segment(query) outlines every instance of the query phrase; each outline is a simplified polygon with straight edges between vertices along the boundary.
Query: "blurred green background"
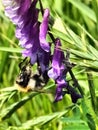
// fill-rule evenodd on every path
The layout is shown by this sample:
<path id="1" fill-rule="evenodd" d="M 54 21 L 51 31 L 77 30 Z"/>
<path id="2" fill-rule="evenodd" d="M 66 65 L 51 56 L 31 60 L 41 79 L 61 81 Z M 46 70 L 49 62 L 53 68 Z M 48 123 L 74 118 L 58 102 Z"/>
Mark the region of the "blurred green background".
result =
<path id="1" fill-rule="evenodd" d="M 43 8 L 49 8 L 51 13 L 51 17 L 53 24 L 50 31 L 55 37 L 59 37 L 61 39 L 63 47 L 62 46 L 62 51 L 66 52 L 65 50 L 68 48 L 71 54 L 70 61 L 75 63 L 77 65 L 72 69 L 84 93 L 84 97 L 75 104 L 72 103 L 69 95 L 66 95 L 63 100 L 57 103 L 53 103 L 55 87 L 54 83 L 50 80 L 45 89 L 52 91 L 49 93 L 39 93 L 35 92 L 27 93 L 23 93 L 19 92 L 15 89 L 14 84 L 17 74 L 19 74 L 19 70 L 18 65 L 22 58 L 21 52 L 22 50 L 18 44 L 18 40 L 15 37 L 15 27 L 8 18 L 4 15 L 4 8 L 0 0 L 0 130 L 49 130 L 98 130 L 98 0 L 42 0 Z M 69 79 L 69 75 L 67 78 Z"/>

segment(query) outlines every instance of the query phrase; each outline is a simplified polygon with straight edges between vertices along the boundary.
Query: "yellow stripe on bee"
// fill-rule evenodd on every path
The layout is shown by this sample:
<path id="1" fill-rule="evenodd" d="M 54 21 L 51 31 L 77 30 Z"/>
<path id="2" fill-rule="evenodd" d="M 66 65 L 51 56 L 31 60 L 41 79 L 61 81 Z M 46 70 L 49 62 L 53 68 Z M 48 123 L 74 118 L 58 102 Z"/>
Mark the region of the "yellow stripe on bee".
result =
<path id="1" fill-rule="evenodd" d="M 24 93 L 31 91 L 32 90 L 30 86 L 25 87 L 25 88 L 21 86 L 20 86 L 17 84 L 15 84 L 16 89 L 22 92 L 26 92 Z"/>

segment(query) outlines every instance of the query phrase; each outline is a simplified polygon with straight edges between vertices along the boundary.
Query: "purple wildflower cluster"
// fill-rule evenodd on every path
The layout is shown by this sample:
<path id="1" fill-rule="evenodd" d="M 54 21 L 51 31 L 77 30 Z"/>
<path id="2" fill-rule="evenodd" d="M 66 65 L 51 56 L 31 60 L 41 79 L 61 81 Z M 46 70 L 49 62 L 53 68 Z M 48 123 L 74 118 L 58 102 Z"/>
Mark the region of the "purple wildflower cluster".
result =
<path id="1" fill-rule="evenodd" d="M 53 78 L 57 86 L 56 89 L 55 102 L 61 100 L 66 93 L 71 95 L 72 101 L 75 103 L 79 97 L 80 99 L 81 97 L 81 95 L 76 92 L 72 86 L 70 86 L 68 81 L 66 81 L 66 75 L 68 71 L 69 71 L 67 66 L 65 65 L 64 60 L 66 60 L 65 55 L 64 57 L 64 52 L 60 49 L 61 45 L 60 39 L 58 38 L 55 39 L 54 48 L 54 52 L 52 56 L 51 51 L 51 45 L 47 42 L 46 37 L 48 33 L 49 25 L 49 18 L 50 14 L 49 9 L 44 9 L 43 14 L 42 22 L 39 22 L 39 14 L 41 10 L 36 7 L 38 0 L 3 0 L 3 3 L 5 7 L 5 13 L 11 20 L 16 26 L 16 36 L 19 40 L 19 43 L 22 48 L 24 48 L 24 50 L 21 54 L 25 57 L 30 57 L 31 63 L 33 66 L 36 62 L 37 63 L 39 68 L 40 68 L 40 76 L 41 74 L 46 82 L 49 81 L 45 79 Z"/>

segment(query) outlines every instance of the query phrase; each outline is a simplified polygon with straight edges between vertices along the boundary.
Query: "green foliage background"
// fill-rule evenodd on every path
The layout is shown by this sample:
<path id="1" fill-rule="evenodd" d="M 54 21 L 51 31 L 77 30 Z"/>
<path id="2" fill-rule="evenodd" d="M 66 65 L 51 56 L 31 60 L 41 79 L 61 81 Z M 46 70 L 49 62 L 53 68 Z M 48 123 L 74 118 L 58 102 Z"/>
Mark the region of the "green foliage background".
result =
<path id="1" fill-rule="evenodd" d="M 17 91 L 14 86 L 15 78 L 19 72 L 18 65 L 22 58 L 21 53 L 22 49 L 18 46 L 18 41 L 15 37 L 15 27 L 4 14 L 4 8 L 0 0 L 0 130 L 49 130 L 98 130 L 98 0 L 42 0 L 43 6 L 45 8 L 49 8 L 51 12 L 51 17 L 53 20 L 53 26 L 50 31 L 55 37 L 59 37 L 62 41 L 62 51 L 66 52 L 67 47 L 70 50 L 71 54 L 70 60 L 78 65 L 72 69 L 84 93 L 84 97 L 75 104 L 72 103 L 69 95 L 66 95 L 63 100 L 57 103 L 53 103 L 54 97 L 55 86 L 52 80 L 48 84 L 45 88 L 45 93 L 33 92 L 25 94 Z"/>

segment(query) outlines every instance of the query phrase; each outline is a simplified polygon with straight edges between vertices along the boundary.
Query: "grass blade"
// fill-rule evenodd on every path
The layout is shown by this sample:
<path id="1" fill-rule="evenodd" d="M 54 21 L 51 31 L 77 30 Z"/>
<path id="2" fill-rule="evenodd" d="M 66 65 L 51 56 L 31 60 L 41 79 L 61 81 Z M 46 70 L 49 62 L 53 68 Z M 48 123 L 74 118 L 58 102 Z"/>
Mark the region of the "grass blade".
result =
<path id="1" fill-rule="evenodd" d="M 95 22 L 97 22 L 96 17 L 94 11 L 87 6 L 83 3 L 79 1 L 71 0 L 67 0 L 72 4 L 78 9 L 85 15 L 89 18 Z"/>
<path id="2" fill-rule="evenodd" d="M 32 98 L 36 96 L 37 95 L 39 94 L 37 93 L 32 93 L 30 94 L 22 99 L 22 100 L 13 104 L 9 107 L 5 109 L 1 112 L 1 120 L 5 120 L 5 119 L 10 117 L 16 110 L 22 106 L 28 101 Z"/>

